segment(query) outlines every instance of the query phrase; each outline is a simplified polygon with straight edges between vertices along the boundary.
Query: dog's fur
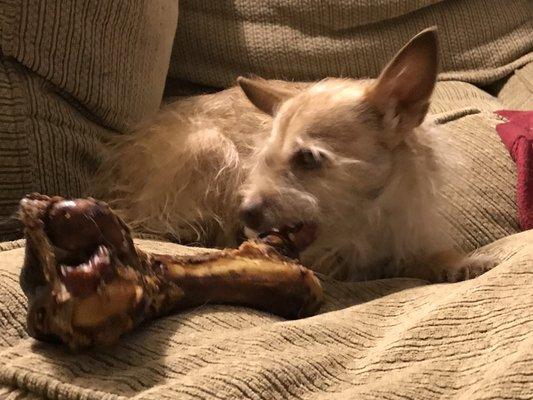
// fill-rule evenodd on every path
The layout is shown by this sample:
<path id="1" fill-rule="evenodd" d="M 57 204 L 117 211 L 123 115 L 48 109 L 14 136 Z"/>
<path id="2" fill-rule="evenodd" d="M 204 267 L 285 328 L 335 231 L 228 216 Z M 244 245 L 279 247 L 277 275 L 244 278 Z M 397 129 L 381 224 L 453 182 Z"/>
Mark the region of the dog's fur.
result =
<path id="1" fill-rule="evenodd" d="M 125 135 L 117 140 L 99 175 L 99 195 L 110 201 L 134 228 L 172 238 L 182 243 L 212 246 L 234 246 L 242 225 L 239 216 L 259 231 L 300 221 L 317 227 L 317 238 L 302 254 L 302 263 L 316 270 L 342 278 L 357 280 L 399 275 L 419 277 L 434 281 L 457 280 L 477 275 L 489 267 L 490 262 L 478 257 L 462 259 L 442 254 L 452 246 L 445 231 L 446 223 L 439 215 L 442 200 L 440 188 L 455 159 L 448 147 L 445 133 L 424 122 L 437 74 L 437 43 L 435 30 L 429 29 L 416 36 L 401 50 L 376 80 L 325 79 L 313 85 L 240 78 L 236 87 L 218 93 L 179 100 L 163 109 L 157 117 L 132 135 Z"/>

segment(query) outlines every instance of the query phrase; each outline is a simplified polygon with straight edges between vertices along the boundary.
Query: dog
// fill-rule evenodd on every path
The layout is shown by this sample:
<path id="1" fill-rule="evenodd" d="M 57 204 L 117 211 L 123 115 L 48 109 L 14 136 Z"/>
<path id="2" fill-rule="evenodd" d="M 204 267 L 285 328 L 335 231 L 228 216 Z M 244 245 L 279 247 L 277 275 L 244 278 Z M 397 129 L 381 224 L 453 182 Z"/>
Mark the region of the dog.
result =
<path id="1" fill-rule="evenodd" d="M 185 244 L 222 247 L 236 246 L 243 228 L 249 236 L 274 229 L 290 229 L 291 237 L 301 251 L 301 262 L 316 271 L 344 280 L 365 280 L 399 276 L 419 278 L 435 282 L 453 282 L 477 276 L 494 266 L 491 259 L 477 255 L 464 256 L 453 249 L 446 223 L 438 211 L 446 206 L 440 190 L 444 182 L 453 178 L 453 166 L 460 159 L 450 150 L 447 133 L 425 121 L 429 103 L 436 81 L 438 66 L 438 44 L 436 28 L 429 28 L 419 33 L 402 48 L 376 79 L 361 80 L 330 78 L 314 83 L 298 83 L 239 77 L 235 87 L 217 93 L 184 98 L 164 107 L 156 117 L 131 134 L 114 138 L 97 179 L 97 195 L 107 200 L 133 228 Z"/>

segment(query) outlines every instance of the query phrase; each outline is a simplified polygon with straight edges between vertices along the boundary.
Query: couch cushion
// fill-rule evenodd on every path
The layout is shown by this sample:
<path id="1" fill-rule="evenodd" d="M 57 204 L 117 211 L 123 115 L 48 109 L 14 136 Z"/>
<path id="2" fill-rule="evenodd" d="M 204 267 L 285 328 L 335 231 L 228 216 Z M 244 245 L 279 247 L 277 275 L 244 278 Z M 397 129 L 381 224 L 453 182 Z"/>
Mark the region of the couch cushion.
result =
<path id="1" fill-rule="evenodd" d="M 120 1 L 78 0 L 66 2 L 53 0 L 44 3 L 27 0 L 0 0 L 0 53 L 7 57 L 12 57 L 69 95 L 103 124 L 114 129 L 123 130 L 155 112 L 160 104 L 177 22 L 178 3 L 172 0 L 140 0 Z"/>
<path id="2" fill-rule="evenodd" d="M 68 196 L 81 196 L 87 189 L 89 179 L 93 176 L 104 148 L 100 138 L 113 133 L 90 120 L 90 116 L 81 109 L 77 109 L 57 91 L 56 87 L 14 61 L 0 58 L 0 240 L 14 239 L 20 235 L 15 213 L 20 200 L 25 194 L 36 191 L 51 194 L 62 194 Z"/>
<path id="3" fill-rule="evenodd" d="M 327 300 L 320 315 L 299 321 L 285 321 L 271 315 L 247 309 L 225 306 L 206 306 L 149 323 L 123 339 L 115 348 L 70 355 L 65 349 L 33 341 L 23 332 L 25 300 L 17 284 L 17 274 L 23 259 L 23 248 L 0 252 L 0 269 L 2 288 L 0 292 L 0 327 L 3 333 L 0 345 L 0 383 L 6 387 L 0 393 L 19 395 L 38 394 L 47 398 L 117 399 L 208 398 L 230 399 L 239 398 L 326 399 L 455 398 L 481 399 L 490 398 L 528 398 L 533 396 L 533 336 L 533 272 L 533 230 L 508 237 L 484 249 L 502 260 L 495 269 L 475 280 L 454 284 L 429 285 L 417 280 L 397 279 L 356 283 L 344 283 L 323 280 Z M 175 245 L 143 241 L 142 247 L 160 252 L 179 253 L 197 251 Z"/>
<path id="4" fill-rule="evenodd" d="M 515 199 L 516 185 L 516 169 L 514 163 L 495 130 L 495 126 L 502 121 L 492 112 L 502 108 L 502 104 L 496 98 L 468 83 L 451 81 L 437 83 L 430 109 L 430 118 L 435 119 L 450 136 L 453 149 L 462 155 L 463 162 L 457 169 L 444 189 L 445 196 L 449 199 L 451 207 L 443 211 L 451 224 L 453 237 L 457 245 L 468 252 L 505 236 L 519 231 Z"/>
<path id="5" fill-rule="evenodd" d="M 530 62 L 529 64 L 514 72 L 510 78 L 506 81 L 498 93 L 498 97 L 503 106 L 508 109 L 530 111 L 528 110 L 533 110 L 533 62 Z"/>
<path id="6" fill-rule="evenodd" d="M 155 113 L 160 104 L 177 20 L 177 2 L 170 0 L 101 1 L 41 2 L 10 0 L 0 0 L 0 241 L 20 236 L 14 216 L 19 199 L 27 193 L 35 191 L 53 195 L 79 196 L 86 192 L 103 150 L 102 139 L 111 135 L 117 130 L 126 130 L 143 118 Z"/>
<path id="7" fill-rule="evenodd" d="M 533 58 L 533 37 L 532 3 L 528 0 L 471 0 L 467 1 L 437 0 L 400 1 L 396 0 L 359 1 L 345 0 L 298 0 L 266 1 L 245 0 L 231 1 L 185 0 L 180 3 L 180 18 L 171 63 L 170 76 L 201 84 L 223 87 L 233 84 L 238 75 L 252 73 L 268 78 L 309 81 L 321 79 L 328 76 L 375 77 L 394 53 L 417 32 L 431 25 L 438 25 L 442 51 L 442 79 L 461 80 L 485 85 L 508 74 Z"/>

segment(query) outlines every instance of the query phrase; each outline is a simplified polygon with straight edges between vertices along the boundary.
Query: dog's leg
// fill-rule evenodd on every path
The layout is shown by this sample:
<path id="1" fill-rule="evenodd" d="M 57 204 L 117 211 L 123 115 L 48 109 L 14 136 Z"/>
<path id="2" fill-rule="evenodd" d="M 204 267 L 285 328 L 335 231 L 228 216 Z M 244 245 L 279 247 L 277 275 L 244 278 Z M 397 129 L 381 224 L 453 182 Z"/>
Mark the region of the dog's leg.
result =
<path id="1" fill-rule="evenodd" d="M 434 283 L 451 282 L 458 282 L 475 278 L 490 270 L 498 263 L 492 256 L 477 254 L 466 255 L 454 250 L 450 250 L 433 254 L 427 257 L 411 262 L 400 268 L 399 275 L 403 277 L 407 277 L 423 279 Z"/>

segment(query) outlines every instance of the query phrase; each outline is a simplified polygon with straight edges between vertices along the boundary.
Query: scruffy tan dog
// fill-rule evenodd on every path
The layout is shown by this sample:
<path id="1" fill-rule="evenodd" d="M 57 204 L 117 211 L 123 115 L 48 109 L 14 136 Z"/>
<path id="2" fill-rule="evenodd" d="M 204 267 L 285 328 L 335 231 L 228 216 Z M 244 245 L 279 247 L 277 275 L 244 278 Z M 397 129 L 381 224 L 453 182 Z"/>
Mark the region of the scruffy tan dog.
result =
<path id="1" fill-rule="evenodd" d="M 304 265 L 343 279 L 361 280 L 397 276 L 421 277 L 435 282 L 467 279 L 479 275 L 492 266 L 491 260 L 480 256 L 463 257 L 451 251 L 445 224 L 438 212 L 442 202 L 440 187 L 456 158 L 447 148 L 447 134 L 423 122 L 435 83 L 438 66 L 437 30 L 430 28 L 415 36 L 385 68 L 377 80 L 326 79 L 315 84 L 306 84 L 238 78 L 239 86 L 218 93 L 179 100 L 163 109 L 157 117 L 132 135 L 125 135 L 117 140 L 99 175 L 99 196 L 109 201 L 134 228 L 172 238 L 182 243 L 212 246 L 234 246 L 244 226 L 247 232 L 263 232 L 274 228 L 291 227 L 295 241 L 302 251 L 301 258 Z"/>

